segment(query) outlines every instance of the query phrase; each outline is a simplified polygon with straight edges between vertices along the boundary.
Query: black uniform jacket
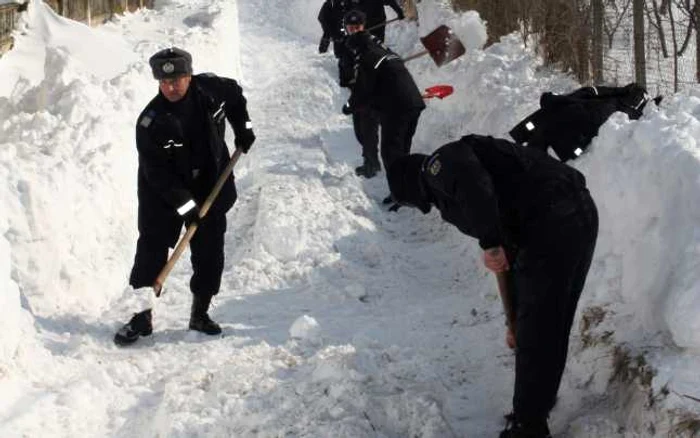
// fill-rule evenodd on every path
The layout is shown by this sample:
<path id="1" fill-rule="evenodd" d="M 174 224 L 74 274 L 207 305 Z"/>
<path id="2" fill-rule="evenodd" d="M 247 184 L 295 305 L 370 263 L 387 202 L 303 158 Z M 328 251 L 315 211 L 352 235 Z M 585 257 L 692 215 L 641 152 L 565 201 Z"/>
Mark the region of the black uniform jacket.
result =
<path id="1" fill-rule="evenodd" d="M 344 15 L 351 10 L 356 9 L 361 9 L 361 0 L 326 0 L 319 11 L 318 20 L 321 25 L 323 32 L 323 38 L 328 38 L 334 41 L 334 53 L 337 58 L 352 56 L 344 44 L 344 40 L 346 36 L 343 19 Z"/>
<path id="2" fill-rule="evenodd" d="M 627 113 L 630 119 L 640 119 L 643 109 L 650 98 L 645 89 L 633 83 L 623 87 L 583 87 L 565 95 L 557 95 L 549 92 L 541 94 L 540 109 L 528 116 L 509 131 L 512 138 L 517 142 L 546 152 L 551 147 L 562 162 L 576 158 L 584 152 L 598 133 L 599 128 L 615 111 Z"/>
<path id="3" fill-rule="evenodd" d="M 172 247 L 176 243 L 183 221 L 176 210 L 192 200 L 200 206 L 209 194 L 219 176 L 229 162 L 230 154 L 224 138 L 226 118 L 233 127 L 236 146 L 249 147 L 255 139 L 250 122 L 244 97 L 240 87 L 235 80 L 207 74 L 194 75 L 186 96 L 179 102 L 171 103 L 160 93 L 149 103 L 138 118 L 136 129 L 136 140 L 139 157 L 138 182 L 138 225 L 140 235 L 166 243 Z M 237 196 L 232 173 L 227 180 L 208 214 L 223 214 L 231 208 Z"/>
<path id="4" fill-rule="evenodd" d="M 421 171 L 427 194 L 440 211 L 442 218 L 457 227 L 464 233 L 478 239 L 480 246 L 484 249 L 500 246 L 511 248 L 524 245 L 525 231 L 548 214 L 557 201 L 585 189 L 585 178 L 576 170 L 550 157 L 508 141 L 480 135 L 470 135 L 438 149 L 424 161 Z"/>
<path id="5" fill-rule="evenodd" d="M 382 113 L 401 113 L 419 111 L 426 107 L 420 92 L 411 75 L 405 66 L 401 58 L 382 44 L 373 36 L 367 32 L 359 32 L 347 38 L 347 46 L 355 54 L 355 81 L 349 101 L 351 108 L 358 109 L 369 107 Z"/>
<path id="6" fill-rule="evenodd" d="M 385 5 L 388 6 L 399 16 L 403 13 L 401 8 L 397 0 L 363 0 L 362 4 L 363 10 L 367 16 L 365 28 L 369 28 L 386 21 Z"/>

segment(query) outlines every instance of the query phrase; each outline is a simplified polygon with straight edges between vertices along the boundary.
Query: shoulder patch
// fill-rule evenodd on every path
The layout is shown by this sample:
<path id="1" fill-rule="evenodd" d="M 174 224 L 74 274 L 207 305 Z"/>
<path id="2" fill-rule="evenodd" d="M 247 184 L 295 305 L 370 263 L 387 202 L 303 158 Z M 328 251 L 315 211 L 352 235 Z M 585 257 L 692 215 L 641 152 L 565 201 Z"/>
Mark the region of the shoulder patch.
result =
<path id="1" fill-rule="evenodd" d="M 156 114 L 157 113 L 153 110 L 149 110 L 145 115 L 144 114 L 139 122 L 141 126 L 146 128 L 150 126 Z"/>
<path id="2" fill-rule="evenodd" d="M 431 157 L 430 158 L 426 164 L 426 168 L 430 175 L 435 176 L 441 171 L 442 165 L 438 155 L 435 155 Z"/>

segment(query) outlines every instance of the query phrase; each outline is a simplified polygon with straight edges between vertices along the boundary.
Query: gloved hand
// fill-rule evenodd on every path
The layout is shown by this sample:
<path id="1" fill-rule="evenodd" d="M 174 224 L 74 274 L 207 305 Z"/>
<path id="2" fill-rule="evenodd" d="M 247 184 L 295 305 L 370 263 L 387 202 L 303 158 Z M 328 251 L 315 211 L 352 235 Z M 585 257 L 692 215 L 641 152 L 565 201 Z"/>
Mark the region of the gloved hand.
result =
<path id="1" fill-rule="evenodd" d="M 188 226 L 192 224 L 193 223 L 199 223 L 200 220 L 199 215 L 199 207 L 195 206 L 184 214 L 182 216 L 183 220 L 184 220 L 186 225 Z"/>
<path id="2" fill-rule="evenodd" d="M 322 37 L 319 44 L 318 50 L 320 54 L 326 53 L 328 50 L 330 42 L 330 39 L 327 37 Z"/>
<path id="3" fill-rule="evenodd" d="M 256 138 L 254 134 L 252 129 L 246 129 L 238 135 L 237 133 L 234 143 L 237 149 L 241 149 L 243 153 L 247 153 L 254 142 Z"/>
<path id="4" fill-rule="evenodd" d="M 343 115 L 351 115 L 353 112 L 353 110 L 350 105 L 349 102 L 346 102 L 343 106 L 341 110 Z"/>

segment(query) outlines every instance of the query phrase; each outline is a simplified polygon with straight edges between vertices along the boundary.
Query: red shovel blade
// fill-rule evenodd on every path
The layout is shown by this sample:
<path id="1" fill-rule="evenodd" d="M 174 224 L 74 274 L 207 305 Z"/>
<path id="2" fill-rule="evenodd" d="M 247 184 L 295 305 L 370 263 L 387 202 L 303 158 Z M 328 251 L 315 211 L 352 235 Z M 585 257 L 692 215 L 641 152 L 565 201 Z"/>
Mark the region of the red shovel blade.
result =
<path id="1" fill-rule="evenodd" d="M 432 98 L 437 98 L 442 99 L 452 94 L 454 90 L 452 86 L 448 85 L 435 85 L 425 89 L 425 93 L 421 96 L 425 99 Z"/>

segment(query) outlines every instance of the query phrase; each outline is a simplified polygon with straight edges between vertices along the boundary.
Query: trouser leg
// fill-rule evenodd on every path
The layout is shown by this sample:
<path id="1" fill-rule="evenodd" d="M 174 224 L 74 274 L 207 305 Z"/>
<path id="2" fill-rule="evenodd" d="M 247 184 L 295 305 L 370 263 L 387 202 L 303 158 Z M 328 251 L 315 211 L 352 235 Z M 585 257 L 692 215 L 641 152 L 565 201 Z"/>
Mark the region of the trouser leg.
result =
<path id="1" fill-rule="evenodd" d="M 130 276 L 129 284 L 135 289 L 152 286 L 160 272 L 167 262 L 169 246 L 160 239 L 153 238 L 145 235 L 140 235 L 137 241 L 136 253 L 134 262 Z"/>
<path id="2" fill-rule="evenodd" d="M 355 135 L 362 148 L 362 155 L 365 160 L 378 164 L 379 124 L 379 119 L 375 111 L 368 109 L 356 111 L 352 114 L 353 119 L 353 126 Z"/>
<path id="3" fill-rule="evenodd" d="M 200 224 L 190 243 L 191 259 L 193 274 L 190 283 L 191 292 L 195 295 L 202 296 L 213 296 L 219 292 L 224 263 L 224 236 L 226 229 L 226 218 L 224 214 L 212 216 L 206 216 Z"/>
<path id="4" fill-rule="evenodd" d="M 388 170 L 393 162 L 398 158 L 408 155 L 410 152 L 412 139 L 416 131 L 418 120 L 420 115 L 420 111 L 413 111 L 406 113 L 401 113 L 397 114 L 391 113 L 385 113 L 380 116 L 381 130 L 381 155 L 384 167 L 388 175 Z"/>
<path id="5" fill-rule="evenodd" d="M 515 290 L 517 297 L 516 374 L 513 404 L 516 415 L 522 420 L 534 420 L 545 419 L 554 405 L 565 366 L 570 332 L 578 302 L 593 255 L 598 225 L 595 207 L 588 197 L 590 204 L 579 208 L 579 212 L 564 218 L 555 218 L 542 226 L 541 235 L 519 251 L 514 268 Z"/>

